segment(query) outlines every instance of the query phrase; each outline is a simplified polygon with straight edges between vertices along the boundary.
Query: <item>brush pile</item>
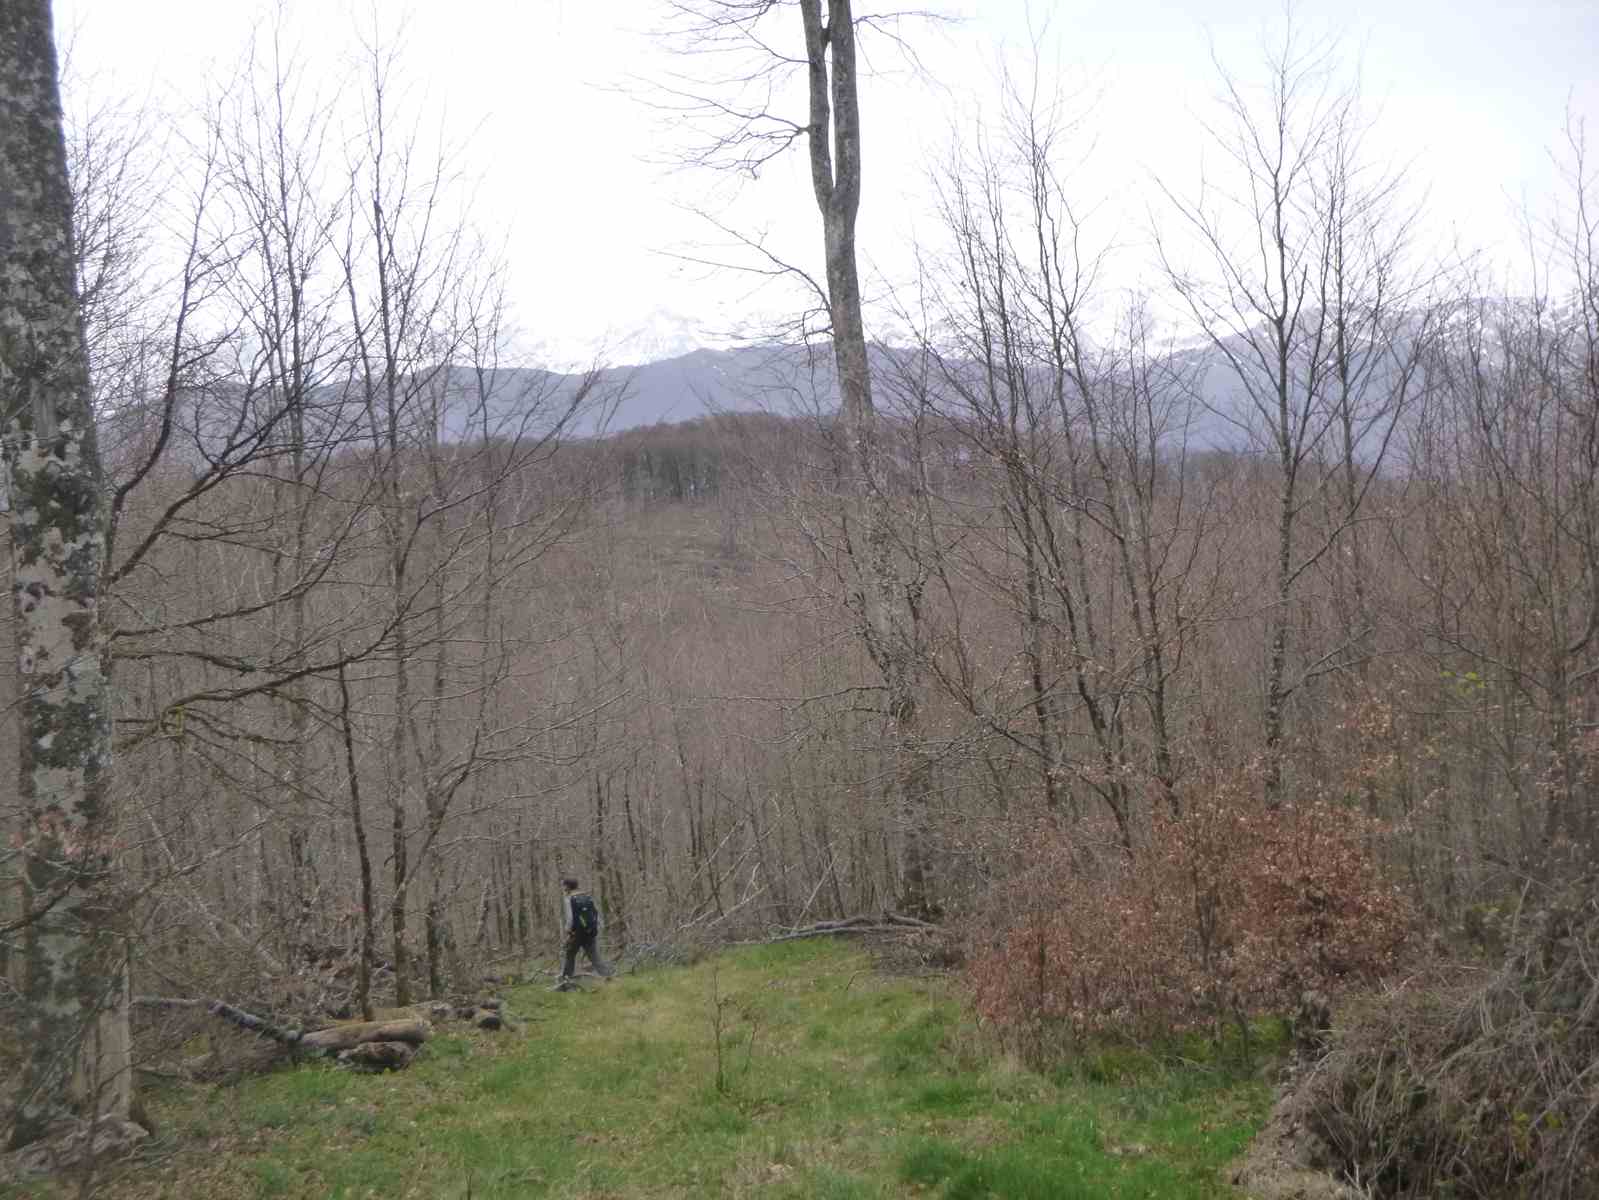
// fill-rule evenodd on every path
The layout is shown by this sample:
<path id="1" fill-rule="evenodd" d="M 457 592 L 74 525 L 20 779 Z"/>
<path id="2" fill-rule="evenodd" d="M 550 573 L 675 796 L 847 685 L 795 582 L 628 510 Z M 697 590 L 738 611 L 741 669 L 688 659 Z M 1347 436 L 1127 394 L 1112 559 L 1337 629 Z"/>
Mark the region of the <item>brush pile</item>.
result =
<path id="1" fill-rule="evenodd" d="M 1286 1106 L 1330 1148 L 1337 1170 L 1378 1197 L 1533 1197 L 1561 1200 L 1592 1196 L 1599 1169 L 1599 878 L 1591 874 L 1551 894 L 1543 905 L 1516 923 L 1502 965 L 1489 973 L 1463 968 L 1433 974 L 1381 995 L 1353 1013 L 1325 1058 L 1306 1072 Z"/>

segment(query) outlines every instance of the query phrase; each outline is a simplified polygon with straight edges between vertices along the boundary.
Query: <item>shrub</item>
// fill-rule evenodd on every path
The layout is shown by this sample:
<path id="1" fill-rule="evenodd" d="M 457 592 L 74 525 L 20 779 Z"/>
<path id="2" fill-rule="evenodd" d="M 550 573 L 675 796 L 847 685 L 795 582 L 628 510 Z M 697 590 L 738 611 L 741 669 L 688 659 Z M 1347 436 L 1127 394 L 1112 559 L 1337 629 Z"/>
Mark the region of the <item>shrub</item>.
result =
<path id="1" fill-rule="evenodd" d="M 1351 810 L 1322 802 L 1266 810 L 1240 775 L 1185 798 L 1180 812 L 1152 820 L 1147 843 L 1130 853 L 1093 857 L 1081 840 L 1054 828 L 1033 829 L 1018 848 L 1028 868 L 1005 885 L 968 972 L 981 1015 L 1008 1030 L 1060 1030 L 1075 1035 L 1126 1034 L 1139 1037 L 1211 1028 L 1230 1018 L 1245 1030 L 1250 1016 L 1289 1013 L 1307 988 L 1335 997 L 1357 983 L 1372 983 L 1393 967 L 1410 928 L 1409 909 L 1396 889 L 1385 883 L 1368 848 L 1374 831 L 1366 819 Z"/>

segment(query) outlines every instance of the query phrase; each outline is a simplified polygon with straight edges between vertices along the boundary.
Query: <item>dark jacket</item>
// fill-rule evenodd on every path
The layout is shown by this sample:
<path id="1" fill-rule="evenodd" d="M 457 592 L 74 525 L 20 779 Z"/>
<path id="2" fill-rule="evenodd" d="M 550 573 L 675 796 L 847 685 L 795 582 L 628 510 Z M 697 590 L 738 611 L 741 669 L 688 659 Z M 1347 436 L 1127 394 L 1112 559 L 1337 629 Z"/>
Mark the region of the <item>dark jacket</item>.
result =
<path id="1" fill-rule="evenodd" d="M 587 893 L 579 891 L 565 894 L 562 900 L 562 929 L 565 936 L 572 937 L 574 933 L 573 922 L 572 900 L 579 896 L 587 896 Z M 595 907 L 596 924 L 593 934 L 597 937 L 603 929 L 603 917 L 596 902 Z"/>

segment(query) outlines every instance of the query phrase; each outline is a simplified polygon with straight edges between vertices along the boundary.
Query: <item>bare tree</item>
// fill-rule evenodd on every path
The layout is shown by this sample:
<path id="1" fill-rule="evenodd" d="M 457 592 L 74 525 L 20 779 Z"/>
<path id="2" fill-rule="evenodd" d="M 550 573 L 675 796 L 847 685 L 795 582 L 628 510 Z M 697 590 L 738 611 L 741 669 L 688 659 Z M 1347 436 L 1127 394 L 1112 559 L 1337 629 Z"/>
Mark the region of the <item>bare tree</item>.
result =
<path id="1" fill-rule="evenodd" d="M 1470 791 L 1472 859 L 1501 864 L 1533 878 L 1559 878 L 1592 862 L 1599 831 L 1594 795 L 1594 730 L 1599 724 L 1594 681 L 1599 672 L 1599 223 L 1593 210 L 1595 179 L 1579 123 L 1571 122 L 1562 163 L 1568 176 L 1562 204 L 1546 223 L 1527 218 L 1527 249 L 1534 290 L 1530 296 L 1471 280 L 1426 364 L 1438 390 L 1437 405 L 1417 437 L 1414 467 L 1425 525 L 1400 538 L 1427 605 L 1422 626 L 1449 722 L 1451 752 L 1437 757 L 1459 765 L 1454 786 Z"/>
<path id="2" fill-rule="evenodd" d="M 1414 401 L 1428 317 L 1413 310 L 1421 291 L 1404 258 L 1412 217 L 1396 206 L 1397 180 L 1373 175 L 1360 160 L 1358 94 L 1337 81 L 1336 45 L 1307 39 L 1290 23 L 1280 44 L 1268 52 L 1260 94 L 1221 66 L 1223 124 L 1206 130 L 1225 155 L 1226 173 L 1220 183 L 1206 176 L 1192 200 L 1163 187 L 1184 232 L 1157 231 L 1156 239 L 1168 278 L 1180 301 L 1207 337 L 1235 394 L 1213 401 L 1214 411 L 1265 449 L 1276 471 L 1262 716 L 1265 795 L 1271 805 L 1282 801 L 1288 705 L 1300 689 L 1321 675 L 1352 666 L 1366 644 L 1364 630 L 1352 625 L 1347 641 L 1310 659 L 1296 653 L 1294 608 L 1303 578 L 1334 547 L 1356 537 L 1359 506 L 1381 471 L 1402 417 Z M 1332 497 L 1334 519 L 1322 530 L 1308 529 L 1307 512 Z M 1180 248 L 1187 237 L 1205 266 L 1190 271 Z"/>
<path id="3" fill-rule="evenodd" d="M 371 511 L 389 640 L 381 657 L 387 746 L 380 758 L 389 817 L 389 942 L 399 1001 L 410 1002 L 412 892 L 421 880 L 431 889 L 423 908 L 429 987 L 443 990 L 444 880 L 439 854 L 453 807 L 480 776 L 531 756 L 533 744 L 567 721 L 539 703 L 503 707 L 521 632 L 509 636 L 496 604 L 551 544 L 566 536 L 585 510 L 591 494 L 580 473 L 569 474 L 564 495 L 537 486 L 578 418 L 603 399 L 594 371 L 561 388 L 545 376 L 503 368 L 508 321 L 495 254 L 476 239 L 460 213 L 448 156 L 424 154 L 397 109 L 396 51 L 373 40 L 366 50 L 363 122 L 348 171 L 353 186 L 337 250 L 352 346 L 347 393 L 361 412 L 362 456 L 375 502 Z"/>
<path id="4" fill-rule="evenodd" d="M 98 162 L 129 144 L 100 130 L 80 129 L 76 206 L 96 237 L 78 272 L 95 287 L 84 314 L 107 371 L 98 387 L 111 513 L 99 594 L 107 604 L 105 673 L 120 668 L 117 725 L 126 770 L 110 783 L 131 844 L 131 915 L 147 930 L 136 967 L 211 995 L 251 989 L 306 1010 L 343 1003 L 323 970 L 356 952 L 358 902 L 380 903 L 403 941 L 417 880 L 427 878 L 430 975 L 437 991 L 453 913 L 438 848 L 466 846 L 514 788 L 505 785 L 564 711 L 521 694 L 518 661 L 547 631 L 507 617 L 504 605 L 524 601 L 539 554 L 571 535 L 592 500 L 592 479 L 555 461 L 569 429 L 601 391 L 593 375 L 574 381 L 518 367 L 505 350 L 511 334 L 494 259 L 455 219 L 439 220 L 447 171 L 429 175 L 392 140 L 384 168 L 418 175 L 374 197 L 371 178 L 330 152 L 352 105 L 323 104 L 307 85 L 308 65 L 273 39 L 257 39 L 225 89 L 196 118 L 158 199 L 132 187 L 149 162 Z M 404 827 L 402 870 L 359 888 L 349 805 L 360 788 L 369 824 L 377 810 Z M 357 754 L 365 778 L 348 782 L 349 738 L 368 752 L 380 728 L 387 745 L 404 738 L 403 791 L 378 778 L 388 755 Z M 402 711 L 373 703 L 403 665 L 410 682 Z M 405 587 L 393 588 L 395 548 L 405 557 Z M 340 681 L 352 691 L 348 730 Z M 448 823 L 468 795 L 471 811 Z"/>
<path id="5" fill-rule="evenodd" d="M 968 531 L 952 568 L 995 598 L 1014 618 L 1026 683 L 1021 696 L 966 655 L 960 671 L 935 671 L 970 713 L 1035 760 L 1046 808 L 1080 816 L 1083 790 L 1103 800 L 1124 850 L 1132 849 L 1136 800 L 1149 786 L 1175 806 L 1179 761 L 1178 673 L 1216 590 L 1214 497 L 1188 469 L 1192 382 L 1180 358 L 1157 345 L 1145 305 L 1131 301 L 1113 327 L 1097 329 L 1092 314 L 1105 307 L 1098 283 L 1103 265 L 1069 196 L 1063 165 L 1075 160 L 1064 99 L 1043 86 L 1008 77 L 1001 131 L 955 149 L 936 181 L 949 250 L 924 283 L 933 315 L 922 352 L 938 364 L 931 399 L 968 455 L 968 470 L 984 487 L 947 496 L 951 523 Z"/>
<path id="6" fill-rule="evenodd" d="M 884 458 L 865 327 L 856 244 L 863 172 L 858 31 L 864 27 L 888 28 L 903 15 L 858 14 L 850 0 L 689 0 L 672 6 L 682 20 L 680 32 L 694 47 L 720 55 L 755 55 L 748 71 L 716 81 L 738 95 L 730 97 L 678 90 L 673 93 L 682 108 L 717 128 L 710 144 L 694 153 L 702 165 L 751 172 L 802 139 L 807 147 L 813 196 L 822 222 L 823 281 L 766 253 L 765 269 L 803 280 L 824 307 L 839 401 L 850 517 L 843 525 L 842 547 L 850 576 L 844 593 L 858 636 L 881 680 L 886 741 L 892 748 L 894 802 L 903 825 L 902 906 L 916 914 L 931 912 L 928 812 L 929 766 L 919 722 L 920 575 L 897 554 L 889 475 Z M 784 116 L 778 96 L 791 72 L 804 72 L 806 118 Z M 788 38 L 771 30 L 790 8 L 797 8 L 804 56 L 779 51 Z"/>

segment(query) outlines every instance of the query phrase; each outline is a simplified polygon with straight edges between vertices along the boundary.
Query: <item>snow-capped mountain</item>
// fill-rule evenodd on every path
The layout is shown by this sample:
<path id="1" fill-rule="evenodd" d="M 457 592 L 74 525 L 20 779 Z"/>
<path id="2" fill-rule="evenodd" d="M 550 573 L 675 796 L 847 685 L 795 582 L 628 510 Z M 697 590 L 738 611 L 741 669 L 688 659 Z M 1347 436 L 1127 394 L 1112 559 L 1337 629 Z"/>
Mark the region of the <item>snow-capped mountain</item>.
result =
<path id="1" fill-rule="evenodd" d="M 690 354 L 696 350 L 709 347 L 718 340 L 702 321 L 688 315 L 657 307 L 637 324 L 608 339 L 603 353 L 607 361 L 618 366 L 656 363 Z"/>

